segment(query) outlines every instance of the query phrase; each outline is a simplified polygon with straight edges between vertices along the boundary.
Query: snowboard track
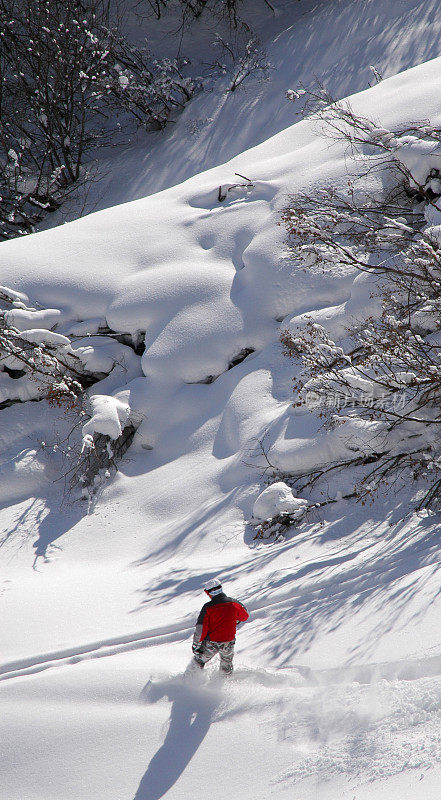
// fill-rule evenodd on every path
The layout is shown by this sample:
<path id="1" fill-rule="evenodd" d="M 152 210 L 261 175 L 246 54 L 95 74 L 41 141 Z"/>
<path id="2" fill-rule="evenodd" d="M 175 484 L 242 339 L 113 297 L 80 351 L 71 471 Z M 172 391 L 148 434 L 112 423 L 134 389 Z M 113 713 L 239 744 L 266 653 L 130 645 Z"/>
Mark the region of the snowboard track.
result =
<path id="1" fill-rule="evenodd" d="M 309 686 L 320 686 L 357 683 L 368 685 L 383 681 L 414 681 L 425 678 L 441 676 L 441 654 L 415 659 L 406 659 L 388 662 L 371 663 L 364 665 L 344 665 L 327 669 L 315 669 L 299 664 L 281 668 L 251 668 L 244 666 L 235 670 L 235 676 L 243 678 L 251 677 L 261 684 L 281 683 L 297 686 L 299 675 Z M 192 627 L 164 627 L 106 639 L 71 648 L 49 652 L 5 663 L 0 665 L 0 682 L 36 674 L 52 668 L 70 666 L 89 660 L 113 656 L 140 649 L 184 641 L 189 638 L 193 630 Z"/>

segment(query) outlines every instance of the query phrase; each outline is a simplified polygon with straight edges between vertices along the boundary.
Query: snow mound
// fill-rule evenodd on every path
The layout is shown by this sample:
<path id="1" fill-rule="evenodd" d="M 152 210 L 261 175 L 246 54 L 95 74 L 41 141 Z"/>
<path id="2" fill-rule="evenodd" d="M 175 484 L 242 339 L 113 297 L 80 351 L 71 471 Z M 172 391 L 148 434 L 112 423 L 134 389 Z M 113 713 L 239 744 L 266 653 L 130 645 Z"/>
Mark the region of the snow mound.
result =
<path id="1" fill-rule="evenodd" d="M 121 435 L 122 431 L 130 416 L 130 407 L 115 397 L 99 395 L 94 395 L 90 398 L 90 402 L 92 409 L 92 414 L 91 419 L 82 427 L 83 437 L 83 441 L 89 442 L 93 440 L 93 435 L 97 433 L 107 436 L 112 440 L 116 440 Z"/>
<path id="2" fill-rule="evenodd" d="M 253 518 L 257 520 L 264 521 L 270 519 L 275 516 L 286 513 L 295 518 L 299 518 L 303 515 L 308 502 L 303 499 L 295 497 L 291 488 L 284 481 L 279 481 L 266 488 L 257 498 L 253 507 Z"/>

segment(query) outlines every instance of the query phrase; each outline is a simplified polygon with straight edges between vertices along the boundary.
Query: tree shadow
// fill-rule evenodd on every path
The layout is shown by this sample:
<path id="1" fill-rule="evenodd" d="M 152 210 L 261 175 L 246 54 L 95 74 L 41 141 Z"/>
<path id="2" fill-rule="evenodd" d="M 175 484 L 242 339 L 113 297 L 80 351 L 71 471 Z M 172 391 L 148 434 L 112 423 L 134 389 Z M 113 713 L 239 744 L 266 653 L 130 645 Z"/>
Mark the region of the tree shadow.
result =
<path id="1" fill-rule="evenodd" d="M 32 568 L 36 569 L 38 562 L 40 558 L 46 561 L 48 557 L 48 550 L 53 543 L 76 525 L 87 513 L 87 508 L 78 502 L 74 503 L 71 507 L 65 508 L 60 503 L 58 499 L 48 505 L 49 511 L 44 517 L 42 514 L 37 522 L 37 537 L 33 545 L 35 552 L 35 556 Z"/>
<path id="2" fill-rule="evenodd" d="M 285 572 L 272 574 L 266 585 L 254 583 L 250 592 L 259 591 L 259 605 L 254 609 L 253 618 L 260 618 L 261 622 L 255 636 L 256 643 L 273 659 L 277 659 L 285 666 L 292 662 L 292 658 L 308 651 L 322 635 L 337 631 L 344 626 L 349 618 L 359 614 L 361 619 L 371 616 L 375 623 L 367 626 L 359 639 L 355 639 L 348 649 L 348 663 L 373 656 L 378 642 L 394 631 L 405 630 L 410 623 L 417 624 L 426 614 L 430 607 L 439 601 L 440 592 L 437 577 L 441 568 L 441 544 L 436 533 L 437 525 L 433 518 L 419 519 L 413 525 L 410 519 L 395 524 L 387 531 L 378 509 L 379 519 L 371 519 L 369 534 L 363 525 L 354 535 L 343 535 L 350 527 L 347 518 L 335 519 L 321 535 L 316 536 L 316 543 L 338 542 L 337 551 L 321 559 L 315 559 Z M 296 542 L 287 542 L 283 547 L 296 546 Z"/>
<path id="3" fill-rule="evenodd" d="M 50 496 L 32 497 L 24 507 L 20 507 L 8 526 L 2 532 L 0 536 L 0 548 L 7 547 L 19 550 L 30 537 L 36 537 L 33 543 L 35 554 L 33 565 L 33 569 L 37 568 L 40 559 L 44 562 L 48 560 L 51 547 L 58 547 L 53 543 L 69 531 L 88 513 L 89 509 L 77 501 L 70 506 L 61 502 L 57 496 Z M 0 505 L 0 511 L 8 507 L 8 503 Z"/>
<path id="4" fill-rule="evenodd" d="M 194 756 L 209 730 L 214 714 L 221 700 L 220 692 L 206 687 L 194 687 L 173 681 L 165 681 L 153 684 L 149 682 L 144 688 L 141 694 L 141 701 L 154 703 L 166 696 L 172 703 L 169 726 L 164 742 L 152 758 L 135 794 L 134 800 L 160 800 L 178 780 Z"/>
<path id="5" fill-rule="evenodd" d="M 249 610 L 253 646 L 269 661 L 287 667 L 307 653 L 328 635 L 344 631 L 350 617 L 360 622 L 346 648 L 346 663 L 353 664 L 375 658 L 379 646 L 395 632 L 405 631 L 410 626 L 415 629 L 430 610 L 432 614 L 441 601 L 439 578 L 441 571 L 441 542 L 437 534 L 438 517 L 410 514 L 407 496 L 392 508 L 388 496 L 368 508 L 342 502 L 328 508 L 325 522 L 317 512 L 317 518 L 294 529 L 283 541 L 253 542 L 252 558 L 231 560 L 221 572 L 227 589 L 234 595 L 234 584 L 242 583 L 240 598 Z M 156 578 L 155 585 L 139 589 L 142 598 L 137 610 L 147 610 L 150 604 L 173 602 L 176 597 L 190 599 L 206 580 L 217 575 L 214 569 L 199 570 L 184 563 L 174 570 L 167 569 Z"/>

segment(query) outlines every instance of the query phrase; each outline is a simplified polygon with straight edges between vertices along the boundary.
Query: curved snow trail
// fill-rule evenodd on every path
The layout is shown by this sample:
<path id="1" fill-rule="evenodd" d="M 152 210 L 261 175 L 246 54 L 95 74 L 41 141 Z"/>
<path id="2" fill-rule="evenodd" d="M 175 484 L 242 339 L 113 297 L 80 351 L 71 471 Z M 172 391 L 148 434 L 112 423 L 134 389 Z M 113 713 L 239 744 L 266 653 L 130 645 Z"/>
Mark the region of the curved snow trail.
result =
<path id="1" fill-rule="evenodd" d="M 441 654 L 415 659 L 405 659 L 396 661 L 344 666 L 326 669 L 315 669 L 300 665 L 278 668 L 251 668 L 244 666 L 235 669 L 235 678 L 240 679 L 252 678 L 264 686 L 281 685 L 298 686 L 299 675 L 305 683 L 313 686 L 347 684 L 374 684 L 380 681 L 414 681 L 427 677 L 441 676 Z M 189 627 L 164 626 L 164 627 L 129 635 L 110 638 L 77 647 L 54 651 L 6 663 L 0 665 L 0 682 L 39 673 L 52 668 L 72 665 L 89 660 L 108 657 L 140 649 L 183 641 L 189 637 L 193 630 L 193 626 Z"/>
<path id="2" fill-rule="evenodd" d="M 186 639 L 192 631 L 193 627 L 178 628 L 171 626 L 164 627 L 134 634 L 106 639 L 81 646 L 41 654 L 37 656 L 22 659 L 0 665 L 0 681 L 37 673 L 55 667 L 65 666 L 87 660 L 111 656 L 134 650 L 180 641 Z"/>
<path id="3" fill-rule="evenodd" d="M 177 626 L 172 625 L 164 626 L 134 633 L 100 640 L 75 647 L 51 651 L 0 664 L 0 681 L 3 681 L 44 671 L 51 668 L 69 665 L 87 660 L 112 656 L 126 652 L 186 640 L 194 630 L 194 622 L 193 617 L 191 625 Z M 292 599 L 292 595 L 283 599 L 263 604 L 250 604 L 249 608 L 253 613 L 253 619 L 265 617 L 265 610 L 274 606 L 289 603 Z M 301 592 L 296 592 L 293 596 L 301 595 Z"/>

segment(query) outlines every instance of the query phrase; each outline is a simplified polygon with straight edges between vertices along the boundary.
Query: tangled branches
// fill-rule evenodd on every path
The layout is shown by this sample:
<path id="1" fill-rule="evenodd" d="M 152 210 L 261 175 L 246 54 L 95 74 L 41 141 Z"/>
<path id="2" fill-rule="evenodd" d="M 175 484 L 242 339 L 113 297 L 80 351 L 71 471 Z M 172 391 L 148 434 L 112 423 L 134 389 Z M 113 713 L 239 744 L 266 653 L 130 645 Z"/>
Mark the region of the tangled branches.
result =
<path id="1" fill-rule="evenodd" d="M 122 34 L 117 23 L 117 8 L 112 0 L 0 0 L 0 240 L 29 233 L 45 214 L 56 210 L 79 180 L 90 180 L 87 163 L 91 153 L 101 146 L 120 142 L 122 132 L 135 124 L 151 129 L 162 129 L 173 112 L 183 107 L 194 92 L 194 83 L 184 75 L 178 61 L 155 59 L 146 47 L 133 47 Z"/>
<path id="2" fill-rule="evenodd" d="M 302 367 L 294 382 L 295 406 L 317 412 L 330 427 L 345 425 L 352 431 L 357 423 L 356 459 L 376 465 L 360 472 L 357 494 L 364 499 L 382 486 L 397 486 L 408 478 L 423 479 L 428 484 L 417 500 L 417 508 L 438 506 L 441 486 L 441 248 L 441 179 L 435 164 L 441 155 L 441 131 L 424 123 L 399 131 L 387 131 L 356 115 L 348 103 L 335 103 L 316 94 L 307 100 L 316 102 L 315 111 L 330 127 L 331 135 L 345 140 L 357 152 L 359 177 L 348 181 L 346 189 L 331 187 L 312 196 L 293 198 L 283 216 L 293 256 L 311 270 L 335 271 L 358 275 L 356 284 L 365 295 L 364 307 L 375 306 L 374 313 L 346 319 L 346 329 L 335 335 L 315 319 L 307 318 L 294 330 L 285 330 L 281 336 L 285 355 L 296 360 Z M 370 179 L 374 170 L 380 177 L 373 192 Z M 344 470 L 348 462 L 338 461 L 331 469 Z M 311 487 L 317 478 L 312 473 L 304 484 Z"/>

